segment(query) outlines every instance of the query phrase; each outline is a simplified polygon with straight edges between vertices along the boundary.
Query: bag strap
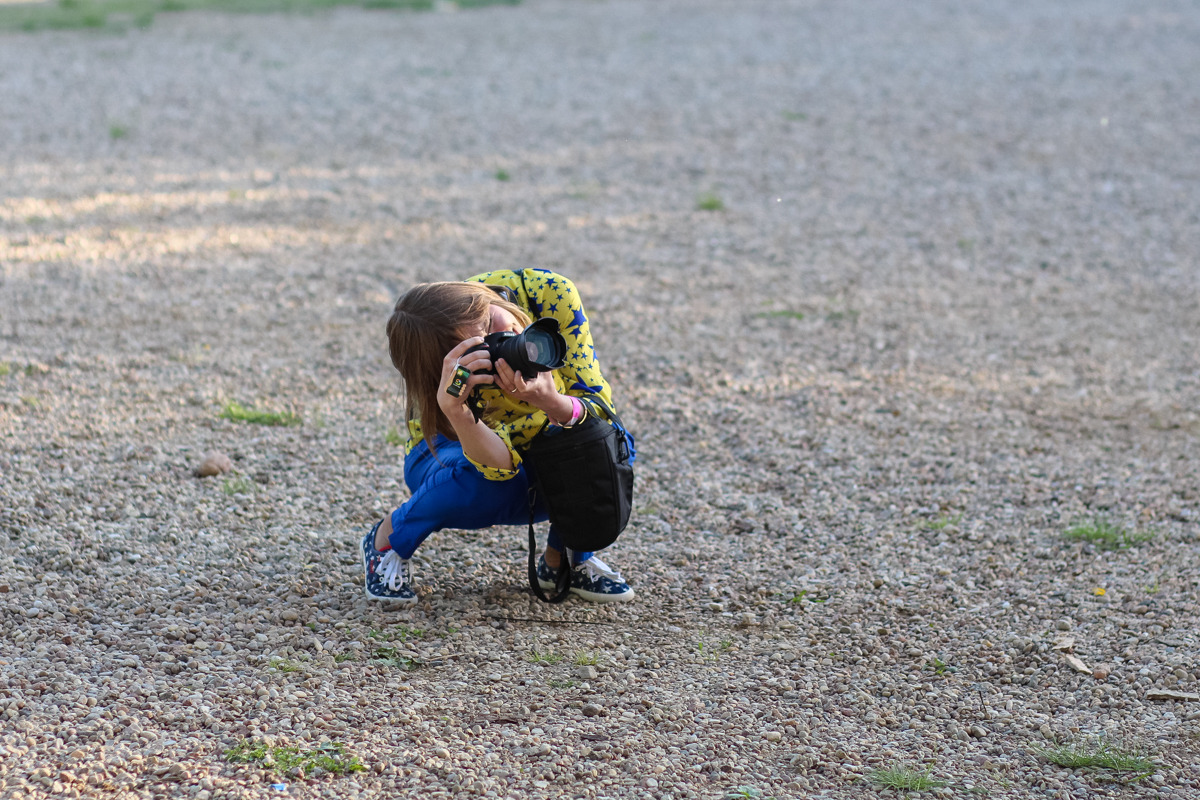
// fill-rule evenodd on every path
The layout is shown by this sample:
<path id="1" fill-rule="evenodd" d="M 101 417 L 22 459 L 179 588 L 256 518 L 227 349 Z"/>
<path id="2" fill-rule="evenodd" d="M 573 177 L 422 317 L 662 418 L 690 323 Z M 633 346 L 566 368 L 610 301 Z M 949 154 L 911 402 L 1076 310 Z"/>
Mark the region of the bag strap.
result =
<path id="1" fill-rule="evenodd" d="M 590 394 L 586 397 L 577 398 L 582 402 L 597 405 L 604 412 L 604 416 L 623 434 L 627 433 L 626 429 L 623 422 L 612 406 L 608 403 L 598 394 Z"/>
<path id="2" fill-rule="evenodd" d="M 570 595 L 570 579 L 572 568 L 570 561 L 570 552 L 564 550 L 562 554 L 562 561 L 556 575 L 555 595 L 549 598 L 542 589 L 537 576 L 536 561 L 536 552 L 537 546 L 534 528 L 534 521 L 536 498 L 536 489 L 530 485 L 528 497 L 529 509 L 528 542 L 529 546 L 528 563 L 528 576 L 530 588 L 539 599 L 548 603 L 561 603 Z"/>
<path id="3" fill-rule="evenodd" d="M 570 579 L 573 568 L 569 551 L 563 550 L 560 566 L 556 573 L 555 593 L 551 598 L 543 591 L 537 576 L 536 561 L 537 545 L 534 527 L 535 510 L 537 495 L 536 488 L 531 484 L 528 495 L 529 516 L 528 531 L 528 578 L 530 587 L 535 596 L 546 603 L 561 603 L 570 595 Z M 590 397 L 586 399 L 580 398 L 581 402 L 594 401 L 604 410 L 609 420 L 624 434 L 625 428 L 616 413 L 601 397 Z M 525 269 L 517 270 L 526 299 L 532 304 L 532 299 L 525 281 Z M 543 432 L 549 424 L 548 418 L 536 435 Z"/>

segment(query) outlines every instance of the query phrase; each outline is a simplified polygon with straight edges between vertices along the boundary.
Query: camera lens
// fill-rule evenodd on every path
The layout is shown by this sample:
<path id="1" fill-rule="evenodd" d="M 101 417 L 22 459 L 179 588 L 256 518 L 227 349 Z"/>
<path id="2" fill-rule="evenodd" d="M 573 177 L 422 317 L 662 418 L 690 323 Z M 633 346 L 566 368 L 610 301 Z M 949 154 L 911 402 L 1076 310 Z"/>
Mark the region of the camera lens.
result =
<path id="1" fill-rule="evenodd" d="M 560 333 L 557 320 L 550 318 L 543 318 L 534 322 L 518 335 L 509 334 L 502 339 L 493 340 L 488 336 L 491 354 L 495 360 L 503 358 L 513 369 L 519 371 L 528 380 L 533 378 L 539 372 L 557 369 L 563 365 L 566 352 L 566 343 Z"/>
<path id="2" fill-rule="evenodd" d="M 551 364 L 555 361 L 553 342 L 549 333 L 539 329 L 530 331 L 524 342 L 527 357 L 529 361 L 538 364 Z"/>

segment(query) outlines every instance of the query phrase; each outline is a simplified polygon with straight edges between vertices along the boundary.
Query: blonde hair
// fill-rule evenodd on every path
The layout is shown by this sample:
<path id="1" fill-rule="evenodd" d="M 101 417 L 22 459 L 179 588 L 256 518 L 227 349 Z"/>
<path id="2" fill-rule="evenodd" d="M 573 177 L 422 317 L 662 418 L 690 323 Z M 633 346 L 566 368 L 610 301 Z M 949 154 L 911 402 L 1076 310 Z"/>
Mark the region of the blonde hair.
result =
<path id="1" fill-rule="evenodd" d="M 434 434 L 440 433 L 453 441 L 459 438 L 438 405 L 443 360 L 448 352 L 465 339 L 488 327 L 490 305 L 499 305 L 527 326 L 531 321 L 529 315 L 517 305 L 504 299 L 486 284 L 474 282 L 437 282 L 414 285 L 398 299 L 386 327 L 392 363 L 401 375 L 405 390 L 405 421 L 421 420 L 423 439 L 434 453 Z"/>

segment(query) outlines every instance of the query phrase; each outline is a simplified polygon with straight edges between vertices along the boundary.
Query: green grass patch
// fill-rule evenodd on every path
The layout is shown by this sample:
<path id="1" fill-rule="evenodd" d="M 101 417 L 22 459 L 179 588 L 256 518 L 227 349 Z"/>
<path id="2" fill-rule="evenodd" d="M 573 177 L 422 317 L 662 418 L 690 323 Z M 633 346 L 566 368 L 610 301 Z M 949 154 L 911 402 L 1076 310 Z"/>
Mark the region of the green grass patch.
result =
<path id="1" fill-rule="evenodd" d="M 295 662 L 287 659 L 276 657 L 270 659 L 268 667 L 282 673 L 293 673 L 301 670 L 302 666 Z"/>
<path id="2" fill-rule="evenodd" d="M 101 29 L 123 30 L 132 27 L 149 27 L 160 12 L 211 11 L 231 13 L 310 13 L 338 6 L 357 6 L 368 9 L 426 11 L 434 9 L 434 0 L 59 0 L 51 3 L 24 3 L 0 5 L 0 30 Z M 463 9 L 495 5 L 518 5 L 521 0 L 459 0 L 456 5 Z"/>
<path id="3" fill-rule="evenodd" d="M 256 488 L 256 484 L 248 478 L 243 476 L 235 476 L 233 477 L 225 478 L 222 483 L 221 490 L 226 495 L 248 494 L 253 492 Z"/>
<path id="4" fill-rule="evenodd" d="M 113 124 L 109 126 L 109 134 L 111 139 L 116 140 L 122 139 L 127 137 L 129 133 L 129 128 L 125 126 L 117 124 Z"/>
<path id="5" fill-rule="evenodd" d="M 390 446 L 396 447 L 401 446 L 406 442 L 396 427 L 390 427 L 385 434 L 385 442 Z"/>
<path id="6" fill-rule="evenodd" d="M 426 632 L 425 629 L 400 625 L 387 629 L 373 628 L 367 633 L 368 637 L 378 641 L 393 641 L 398 640 L 402 642 L 406 642 L 411 639 L 419 639 L 424 637 Z"/>
<path id="7" fill-rule="evenodd" d="M 808 118 L 807 114 L 790 111 L 784 111 L 783 114 L 784 119 L 788 121 L 806 121 Z"/>
<path id="8" fill-rule="evenodd" d="M 296 746 L 272 746 L 262 742 L 242 740 L 239 744 L 223 753 L 227 760 L 233 763 L 256 763 L 280 776 L 286 775 L 297 767 L 308 777 L 323 773 L 335 775 L 344 775 L 364 771 L 365 767 L 356 756 L 347 753 L 343 745 L 333 742 L 325 743 L 307 751 Z"/>
<path id="9" fill-rule="evenodd" d="M 598 666 L 601 660 L 597 654 L 584 651 L 579 651 L 576 655 L 574 661 L 575 664 L 581 666 Z"/>
<path id="10" fill-rule="evenodd" d="M 782 319 L 803 320 L 805 316 L 803 312 L 788 310 L 777 310 L 771 311 L 760 312 L 755 315 L 757 318 L 774 319 Z"/>
<path id="11" fill-rule="evenodd" d="M 847 322 L 852 323 L 857 322 L 860 315 L 859 311 L 851 309 L 845 310 L 835 310 L 829 311 L 826 315 L 826 321 L 833 323 Z"/>
<path id="12" fill-rule="evenodd" d="M 699 655 L 706 660 L 711 661 L 717 660 L 721 654 L 729 651 L 733 646 L 733 641 L 728 639 L 724 640 L 717 644 L 706 643 L 702 638 L 698 643 L 697 648 Z"/>
<path id="13" fill-rule="evenodd" d="M 420 666 L 420 662 L 413 658 L 402 655 L 397 647 L 376 647 L 371 655 L 370 663 L 375 665 L 398 669 L 402 671 L 414 671 Z"/>
<path id="14" fill-rule="evenodd" d="M 362 0 L 361 4 L 363 8 L 381 10 L 411 10 L 424 11 L 433 9 L 433 0 Z"/>
<path id="15" fill-rule="evenodd" d="M 1122 745 L 1106 737 L 1097 737 L 1059 744 L 1049 747 L 1035 748 L 1036 755 L 1059 766 L 1072 769 L 1094 769 L 1120 773 L 1131 773 L 1135 780 L 1152 775 L 1160 766 L 1144 751 Z"/>
<path id="16" fill-rule="evenodd" d="M 6 377 L 11 374 L 12 370 L 11 364 L 8 362 L 0 362 L 0 377 Z"/>
<path id="17" fill-rule="evenodd" d="M 696 209 L 702 211 L 721 211 L 725 210 L 725 206 L 720 197 L 712 193 L 704 193 L 699 196 L 696 203 Z"/>
<path id="18" fill-rule="evenodd" d="M 828 595 L 822 596 L 818 596 L 809 592 L 809 590 L 801 590 L 794 593 L 787 602 L 792 605 L 801 605 L 806 602 L 815 603 L 824 603 L 829 599 Z"/>
<path id="19" fill-rule="evenodd" d="M 1091 543 L 1103 550 L 1112 550 L 1123 549 L 1149 541 L 1153 538 L 1150 533 L 1141 531 L 1130 531 L 1105 519 L 1097 519 L 1076 524 L 1066 529 L 1062 535 L 1070 541 L 1081 541 Z"/>
<path id="20" fill-rule="evenodd" d="M 497 181 L 506 182 L 511 180 L 511 175 L 506 170 L 502 169 L 498 169 L 494 174 L 494 176 Z"/>
<path id="21" fill-rule="evenodd" d="M 958 671 L 957 667 L 948 664 L 935 655 L 932 660 L 926 662 L 925 667 L 940 676 L 949 673 L 954 673 Z"/>
<path id="22" fill-rule="evenodd" d="M 953 515 L 943 515 L 936 519 L 932 519 L 922 520 L 918 525 L 919 529 L 930 531 L 941 531 L 951 526 L 958 526 L 964 516 L 960 513 Z"/>
<path id="23" fill-rule="evenodd" d="M 543 653 L 535 648 L 531 652 L 527 658 L 530 663 L 542 665 L 549 665 L 556 664 L 562 661 L 563 656 L 550 652 Z"/>
<path id="24" fill-rule="evenodd" d="M 296 426 L 301 424 L 300 418 L 292 412 L 273 412 L 245 407 L 235 401 L 227 403 L 219 415 L 222 418 L 234 421 L 270 426 Z"/>
<path id="25" fill-rule="evenodd" d="M 722 796 L 722 800 L 776 800 L 775 796 L 764 796 L 762 792 L 758 787 L 746 785 L 742 785 L 729 790 Z"/>
<path id="26" fill-rule="evenodd" d="M 932 778 L 931 769 L 923 770 L 917 770 L 910 767 L 895 766 L 873 770 L 865 776 L 866 780 L 878 788 L 888 788 L 903 791 L 923 791 L 931 789 L 945 787 L 947 782 Z"/>
<path id="27" fill-rule="evenodd" d="M 356 656 L 351 652 L 342 652 L 344 653 L 339 653 L 334 656 L 334 663 L 342 663 L 356 660 Z"/>

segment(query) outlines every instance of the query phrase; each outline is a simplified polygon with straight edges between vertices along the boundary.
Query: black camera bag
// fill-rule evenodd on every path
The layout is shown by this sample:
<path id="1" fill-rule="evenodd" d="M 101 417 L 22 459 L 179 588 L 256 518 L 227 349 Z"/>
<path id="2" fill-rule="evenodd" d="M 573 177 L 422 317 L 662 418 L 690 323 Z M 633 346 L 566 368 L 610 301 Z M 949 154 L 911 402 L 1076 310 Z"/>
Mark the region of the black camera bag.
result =
<path id="1" fill-rule="evenodd" d="M 536 544 L 533 519 L 535 505 L 539 496 L 545 501 L 551 522 L 564 546 L 575 552 L 597 551 L 611 545 L 625 528 L 631 514 L 634 479 L 630 437 L 618 415 L 599 398 L 587 398 L 590 411 L 585 419 L 575 426 L 539 432 L 522 453 L 530 477 L 529 578 L 531 588 L 539 599 L 553 603 L 562 602 L 569 595 L 570 553 L 564 553 L 562 565 L 558 571 L 554 597 L 547 597 L 538 583 L 536 572 Z M 607 419 L 594 412 L 596 405 L 603 409 Z"/>

